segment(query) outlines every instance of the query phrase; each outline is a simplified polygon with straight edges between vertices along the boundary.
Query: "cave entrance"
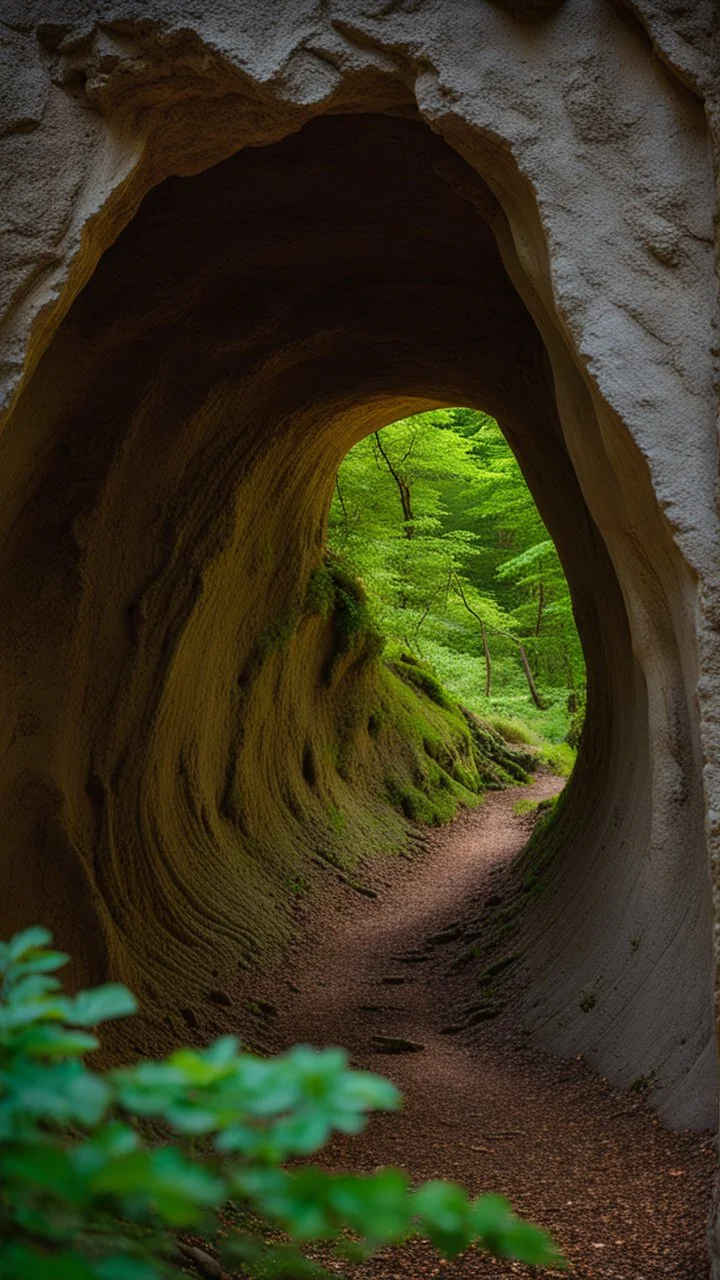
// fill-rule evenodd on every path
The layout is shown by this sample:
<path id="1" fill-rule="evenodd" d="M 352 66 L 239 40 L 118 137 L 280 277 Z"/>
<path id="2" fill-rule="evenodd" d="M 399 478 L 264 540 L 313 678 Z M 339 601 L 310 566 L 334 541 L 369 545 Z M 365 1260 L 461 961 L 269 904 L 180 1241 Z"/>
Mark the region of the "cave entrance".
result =
<path id="1" fill-rule="evenodd" d="M 691 721 L 693 639 L 679 601 L 695 599 L 690 574 L 671 540 L 642 458 L 609 410 L 602 420 L 587 372 L 531 284 L 523 262 L 545 252 L 527 206 L 527 238 L 511 236 L 498 167 L 491 186 L 446 143 L 406 110 L 319 118 L 280 142 L 243 151 L 195 176 L 169 179 L 149 192 L 63 320 L 17 403 L 0 443 L 5 538 L 1 550 L 7 624 L 0 638 L 10 728 L 2 787 L 5 934 L 33 919 L 48 923 L 90 979 L 111 972 L 140 991 L 156 1041 L 171 1033 L 151 1010 L 189 1008 L 225 974 L 282 945 L 288 936 L 287 877 L 334 832 L 352 852 L 388 827 L 379 795 L 371 662 L 327 663 L 327 618 L 305 606 L 312 576 L 322 564 L 326 516 L 340 462 L 356 442 L 401 417 L 451 405 L 483 406 L 502 426 L 564 565 L 587 664 L 588 717 L 579 757 L 552 834 L 552 889 L 538 907 L 526 956 L 533 982 L 527 1024 L 541 1042 L 566 1054 L 581 1052 L 620 1084 L 652 1073 L 660 1111 L 675 1125 L 715 1124 L 716 1089 L 712 1005 L 711 913 L 698 747 Z M 350 721 L 366 764 L 343 777 L 340 737 Z"/>
<path id="2" fill-rule="evenodd" d="M 337 564 L 357 573 L 366 586 L 371 610 L 386 641 L 385 658 L 429 665 L 451 695 L 511 741 L 550 748 L 553 766 L 568 773 L 580 738 L 585 701 L 585 669 L 567 584 L 557 553 L 498 424 L 488 415 L 466 408 L 447 408 L 413 416 L 391 424 L 355 445 L 339 467 L 329 518 L 328 552 Z"/>

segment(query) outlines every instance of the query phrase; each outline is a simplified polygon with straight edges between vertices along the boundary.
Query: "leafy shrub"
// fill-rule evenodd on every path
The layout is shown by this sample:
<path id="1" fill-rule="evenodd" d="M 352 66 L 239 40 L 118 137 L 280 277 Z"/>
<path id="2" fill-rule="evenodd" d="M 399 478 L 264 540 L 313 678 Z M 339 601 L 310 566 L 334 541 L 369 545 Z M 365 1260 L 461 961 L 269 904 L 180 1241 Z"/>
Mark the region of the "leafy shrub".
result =
<path id="1" fill-rule="evenodd" d="M 326 1274 L 302 1253 L 311 1242 L 330 1241 L 351 1261 L 417 1232 L 432 1241 L 443 1255 L 451 1258 L 474 1242 L 498 1256 L 555 1266 L 559 1258 L 548 1236 L 514 1216 L 506 1202 L 490 1195 L 471 1202 L 459 1186 L 435 1180 L 413 1190 L 405 1173 L 389 1168 L 370 1175 L 332 1174 L 308 1164 L 285 1169 L 286 1161 L 311 1156 L 336 1131 L 355 1134 L 363 1129 L 368 1111 L 396 1109 L 400 1097 L 391 1082 L 369 1073 L 348 1070 L 343 1050 L 300 1047 L 268 1060 L 240 1051 L 234 1037 L 221 1038 L 205 1050 L 180 1049 L 165 1059 L 98 1074 L 87 1068 L 83 1055 L 99 1046 L 88 1027 L 135 1011 L 135 1000 L 123 986 L 108 985 L 68 998 L 54 974 L 68 957 L 49 949 L 51 934 L 34 927 L 0 945 L 0 1173 L 4 1191 L 0 1207 L 0 1275 L 6 1280 L 160 1280 L 181 1275 L 174 1257 L 174 1232 L 185 1230 L 215 1236 L 218 1210 L 231 1202 L 240 1208 L 241 1227 L 221 1249 L 223 1263 L 255 1278 Z M 141 1135 L 150 1120 L 174 1141 L 148 1141 Z"/>

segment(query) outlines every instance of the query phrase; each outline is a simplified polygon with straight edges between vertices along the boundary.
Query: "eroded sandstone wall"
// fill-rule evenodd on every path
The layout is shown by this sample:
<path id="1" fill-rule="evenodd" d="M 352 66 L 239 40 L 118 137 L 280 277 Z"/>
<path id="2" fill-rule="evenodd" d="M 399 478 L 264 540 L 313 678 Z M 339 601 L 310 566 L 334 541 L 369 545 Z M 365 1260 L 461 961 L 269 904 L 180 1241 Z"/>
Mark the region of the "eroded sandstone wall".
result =
<path id="1" fill-rule="evenodd" d="M 30 915 L 65 925 L 88 964 L 104 951 L 114 969 L 145 974 L 150 1002 L 170 981 L 180 1003 L 212 972 L 219 941 L 262 927 L 247 904 L 281 897 L 279 847 L 304 829 L 302 759 L 317 724 L 325 738 L 346 704 L 321 689 L 314 664 L 324 642 L 316 620 L 298 631 L 282 661 L 273 656 L 256 703 L 244 687 L 249 659 L 316 565 L 334 468 L 356 438 L 411 407 L 436 403 L 473 403 L 499 416 L 566 565 L 588 662 L 591 718 L 559 825 L 552 888 L 536 909 L 528 939 L 529 1021 L 542 1044 L 587 1055 L 618 1082 L 653 1073 L 660 1112 L 675 1125 L 714 1124 L 716 1107 L 711 874 L 720 827 L 717 561 L 713 120 L 716 37 L 711 6 L 577 0 L 563 4 L 372 4 L 356 1 L 220 4 L 199 23 L 185 2 L 80 4 L 6 5 L 2 42 L 15 78 L 0 102 L 7 233 L 0 332 L 6 419 L 0 443 L 2 502 L 2 814 L 6 925 Z M 376 821 L 366 804 L 372 770 L 357 782 L 358 824 Z"/>

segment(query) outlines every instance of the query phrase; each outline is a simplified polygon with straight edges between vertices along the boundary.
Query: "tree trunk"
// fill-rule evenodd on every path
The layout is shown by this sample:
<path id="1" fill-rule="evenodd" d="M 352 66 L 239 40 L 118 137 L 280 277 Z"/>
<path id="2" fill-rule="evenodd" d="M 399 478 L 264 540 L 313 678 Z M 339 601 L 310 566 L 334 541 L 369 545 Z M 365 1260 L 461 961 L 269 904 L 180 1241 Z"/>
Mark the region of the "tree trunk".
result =
<path id="1" fill-rule="evenodd" d="M 519 653 L 531 696 L 534 703 L 539 710 L 546 710 L 546 704 L 539 692 L 536 686 L 527 656 L 523 646 L 519 643 L 518 648 Z"/>
<path id="2" fill-rule="evenodd" d="M 544 586 L 541 580 L 539 584 L 538 606 L 535 630 L 535 635 L 539 637 L 540 633 L 542 620 L 545 601 L 544 590 Z"/>
<path id="3" fill-rule="evenodd" d="M 414 518 L 411 503 L 411 495 L 410 488 L 406 481 L 399 476 L 395 475 L 396 480 L 400 494 L 401 501 L 405 526 L 404 531 L 406 537 L 412 538 L 414 533 L 412 522 Z"/>
<path id="4" fill-rule="evenodd" d="M 492 665 L 486 629 L 484 624 L 481 620 L 480 624 L 485 664 L 485 673 L 486 677 L 485 684 L 485 695 L 488 699 L 491 693 L 492 679 Z"/>
<path id="5" fill-rule="evenodd" d="M 336 475 L 335 486 L 338 498 L 346 525 L 348 517 L 347 509 L 345 503 L 340 486 L 339 480 L 339 476 Z"/>
<path id="6" fill-rule="evenodd" d="M 378 450 L 384 461 L 398 489 L 403 513 L 404 533 L 407 538 L 412 538 L 414 534 L 412 523 L 414 519 L 411 502 L 411 492 L 409 484 L 394 468 L 380 440 L 379 433 L 375 431 L 374 436 Z"/>

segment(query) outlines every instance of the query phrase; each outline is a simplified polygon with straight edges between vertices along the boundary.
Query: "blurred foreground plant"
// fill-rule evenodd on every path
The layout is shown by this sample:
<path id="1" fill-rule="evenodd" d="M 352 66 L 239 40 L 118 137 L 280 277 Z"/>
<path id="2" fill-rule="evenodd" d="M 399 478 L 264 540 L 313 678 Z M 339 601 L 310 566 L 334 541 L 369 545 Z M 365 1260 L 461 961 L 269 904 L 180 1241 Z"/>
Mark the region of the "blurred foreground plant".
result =
<path id="1" fill-rule="evenodd" d="M 284 1164 L 320 1150 L 334 1131 L 355 1134 L 364 1128 L 368 1111 L 397 1109 L 401 1098 L 392 1084 L 380 1076 L 348 1069 L 345 1052 L 298 1047 L 270 1060 L 240 1051 L 235 1038 L 222 1038 L 202 1052 L 183 1048 L 167 1058 L 97 1075 L 82 1060 L 99 1043 L 88 1027 L 135 1012 L 135 998 L 122 986 L 106 985 L 69 998 L 54 975 L 68 957 L 50 949 L 51 935 L 38 926 L 0 945 L 0 1179 L 0 1276 L 5 1280 L 157 1280 L 180 1276 L 174 1233 L 185 1231 L 216 1237 L 219 1211 L 231 1204 L 244 1225 L 220 1246 L 224 1266 L 252 1277 L 288 1277 L 327 1274 L 302 1251 L 315 1242 L 331 1242 L 350 1263 L 416 1233 L 427 1238 L 449 1259 L 473 1243 L 501 1257 L 550 1266 L 562 1261 L 548 1235 L 514 1216 L 505 1200 L 489 1195 L 472 1201 L 458 1185 L 435 1180 L 413 1188 L 404 1172 L 389 1168 L 370 1175 L 334 1174 L 305 1163 L 288 1169 Z M 173 1142 L 148 1142 L 139 1131 L 151 1117 Z M 205 1155 L 192 1155 L 201 1139 Z"/>

